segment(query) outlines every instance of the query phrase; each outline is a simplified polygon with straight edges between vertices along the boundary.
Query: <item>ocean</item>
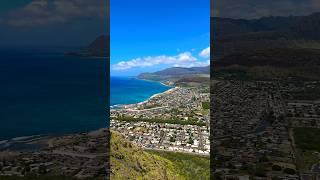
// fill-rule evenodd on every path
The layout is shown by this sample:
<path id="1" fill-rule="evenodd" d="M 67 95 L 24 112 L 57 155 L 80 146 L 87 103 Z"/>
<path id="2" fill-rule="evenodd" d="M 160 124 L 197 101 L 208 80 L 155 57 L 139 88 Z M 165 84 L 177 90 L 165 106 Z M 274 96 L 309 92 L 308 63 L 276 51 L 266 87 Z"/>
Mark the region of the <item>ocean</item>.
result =
<path id="1" fill-rule="evenodd" d="M 152 95 L 163 92 L 171 88 L 172 87 L 165 86 L 158 82 L 154 82 L 150 81 L 140 80 L 134 77 L 111 77 L 111 94 L 110 103 L 112 107 L 116 107 L 119 105 L 132 104 L 142 102 L 146 100 L 152 96 Z"/>
<path id="2" fill-rule="evenodd" d="M 107 99 L 107 78 L 109 75 L 108 60 L 99 58 L 70 57 L 64 56 L 62 51 L 33 50 L 27 49 L 20 50 L 2 49 L 0 52 L 0 141 L 16 137 L 38 135 L 53 135 L 84 132 L 109 126 L 107 109 L 109 106 Z"/>

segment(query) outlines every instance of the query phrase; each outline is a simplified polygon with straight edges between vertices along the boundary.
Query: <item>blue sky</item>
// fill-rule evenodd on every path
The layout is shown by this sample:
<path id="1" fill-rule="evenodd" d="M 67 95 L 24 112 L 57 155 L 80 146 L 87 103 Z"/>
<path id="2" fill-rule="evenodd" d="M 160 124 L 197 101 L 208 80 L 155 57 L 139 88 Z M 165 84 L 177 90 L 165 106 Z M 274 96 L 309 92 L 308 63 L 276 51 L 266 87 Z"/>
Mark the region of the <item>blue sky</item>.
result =
<path id="1" fill-rule="evenodd" d="M 142 72 L 150 72 L 173 66 L 181 66 L 185 67 L 194 66 L 203 66 L 208 64 L 209 31 L 210 0 L 117 0 L 111 0 L 111 75 L 116 76 L 129 76 L 136 75 Z"/>

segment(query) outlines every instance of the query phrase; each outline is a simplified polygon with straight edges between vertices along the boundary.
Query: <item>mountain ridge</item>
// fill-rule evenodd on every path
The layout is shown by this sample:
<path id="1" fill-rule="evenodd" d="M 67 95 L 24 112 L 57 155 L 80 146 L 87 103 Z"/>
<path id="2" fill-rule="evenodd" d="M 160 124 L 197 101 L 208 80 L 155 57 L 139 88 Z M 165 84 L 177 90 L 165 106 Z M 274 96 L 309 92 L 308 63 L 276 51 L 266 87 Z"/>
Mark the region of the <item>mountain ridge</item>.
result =
<path id="1" fill-rule="evenodd" d="M 86 47 L 81 50 L 68 52 L 65 53 L 66 56 L 73 56 L 90 57 L 98 57 L 109 58 L 110 54 L 110 37 L 104 34 L 99 36 Z"/>
<path id="2" fill-rule="evenodd" d="M 142 78 L 147 75 L 151 75 L 166 76 L 178 76 L 182 75 L 199 74 L 209 74 L 210 70 L 210 67 L 208 66 L 204 66 L 206 67 L 193 67 L 189 68 L 183 67 L 173 67 L 151 73 L 142 73 L 138 75 L 138 78 Z"/>
<path id="3" fill-rule="evenodd" d="M 274 48 L 303 48 L 313 46 L 315 45 L 320 47 L 320 34 L 318 33 L 320 30 L 320 13 L 315 13 L 305 16 L 276 16 L 264 17 L 257 19 L 236 19 L 217 17 L 211 17 L 211 27 L 213 39 L 211 41 L 214 45 L 214 58 L 217 59 L 231 54 L 245 51 L 249 51 L 257 49 Z"/>
<path id="4" fill-rule="evenodd" d="M 150 80 L 155 81 L 159 81 L 165 84 L 170 85 L 190 85 L 195 86 L 207 84 L 209 83 L 210 75 L 210 66 L 206 66 L 202 67 L 193 67 L 189 68 L 183 67 L 175 67 L 167 68 L 163 70 L 151 73 L 142 73 L 137 76 L 138 79 Z"/>

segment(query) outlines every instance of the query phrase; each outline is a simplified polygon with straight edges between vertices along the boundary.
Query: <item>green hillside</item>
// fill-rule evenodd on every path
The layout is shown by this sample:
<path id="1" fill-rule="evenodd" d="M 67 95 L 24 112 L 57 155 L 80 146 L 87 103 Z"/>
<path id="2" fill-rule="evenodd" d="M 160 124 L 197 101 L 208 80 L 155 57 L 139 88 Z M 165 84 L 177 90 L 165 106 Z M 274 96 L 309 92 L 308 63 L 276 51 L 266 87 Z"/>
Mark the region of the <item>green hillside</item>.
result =
<path id="1" fill-rule="evenodd" d="M 112 132 L 111 145 L 111 179 L 115 179 L 119 180 L 126 179 L 138 179 L 169 180 L 176 180 L 199 179 L 209 179 L 209 158 L 186 154 L 180 153 L 163 152 L 145 151 L 131 143 L 118 133 Z"/>
<path id="2" fill-rule="evenodd" d="M 168 160 L 156 155 L 151 154 L 146 152 L 134 145 L 133 145 L 121 135 L 112 131 L 111 144 L 111 154 L 110 158 L 111 168 L 111 179 L 115 179 L 119 180 L 126 179 L 136 179 L 134 180 L 143 179 L 152 179 L 156 180 L 171 179 L 185 179 L 176 172 L 173 163 Z"/>

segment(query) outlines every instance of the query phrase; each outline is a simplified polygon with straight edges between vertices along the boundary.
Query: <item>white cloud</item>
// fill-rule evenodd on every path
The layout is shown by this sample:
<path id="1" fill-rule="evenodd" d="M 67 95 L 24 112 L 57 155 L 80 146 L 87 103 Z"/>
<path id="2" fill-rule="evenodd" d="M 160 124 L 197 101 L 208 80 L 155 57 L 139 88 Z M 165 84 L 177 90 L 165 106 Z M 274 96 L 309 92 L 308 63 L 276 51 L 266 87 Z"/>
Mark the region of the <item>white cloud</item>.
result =
<path id="1" fill-rule="evenodd" d="M 199 54 L 199 56 L 206 58 L 209 58 L 210 56 L 210 46 L 202 50 Z"/>
<path id="2" fill-rule="evenodd" d="M 200 61 L 189 52 L 185 52 L 179 54 L 175 56 L 169 56 L 165 55 L 157 56 L 149 56 L 140 58 L 136 58 L 128 61 L 122 61 L 118 63 L 113 65 L 112 68 L 114 70 L 125 70 L 134 68 L 149 67 L 159 65 L 170 65 L 176 67 L 190 67 L 201 66 L 205 66 L 209 65 L 209 61 Z"/>
<path id="3" fill-rule="evenodd" d="M 200 61 L 189 52 L 185 52 L 179 54 L 175 56 L 168 56 L 164 55 L 160 56 L 150 56 L 137 58 L 127 61 L 122 61 L 118 63 L 113 65 L 112 68 L 114 70 L 126 70 L 128 69 L 148 67 L 159 65 L 170 65 L 176 67 L 190 67 L 201 66 L 205 66 L 209 65 L 209 61 Z"/>
<path id="4" fill-rule="evenodd" d="M 24 7 L 15 11 L 9 13 L 7 18 L 7 24 L 14 26 L 37 26 L 58 23 L 65 23 L 76 18 L 87 17 L 104 17 L 106 14 L 106 5 L 105 1 L 101 0 L 89 0 L 91 1 L 85 0 L 34 0 Z"/>

